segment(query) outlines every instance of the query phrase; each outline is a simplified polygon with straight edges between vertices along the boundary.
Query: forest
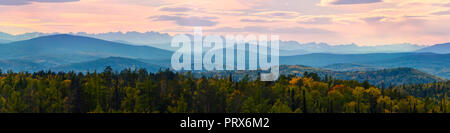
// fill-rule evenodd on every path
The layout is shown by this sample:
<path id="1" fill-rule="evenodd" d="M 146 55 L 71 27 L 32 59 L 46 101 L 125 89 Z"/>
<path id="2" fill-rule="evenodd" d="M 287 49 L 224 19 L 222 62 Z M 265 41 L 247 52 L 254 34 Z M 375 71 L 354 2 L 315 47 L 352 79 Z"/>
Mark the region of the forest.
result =
<path id="1" fill-rule="evenodd" d="M 305 72 L 303 76 L 283 75 L 275 82 L 264 82 L 245 77 L 240 80 L 234 80 L 232 75 L 208 77 L 197 77 L 189 72 L 176 72 L 169 70 L 161 70 L 155 73 L 151 73 L 144 69 L 126 69 L 119 72 L 114 70 L 110 67 L 106 67 L 103 72 L 88 72 L 84 73 L 41 71 L 32 73 L 24 72 L 17 73 L 10 71 L 4 73 L 0 72 L 0 113 L 7 113 L 450 113 L 450 107 L 448 95 L 450 88 L 450 81 L 422 84 L 387 86 L 375 86 L 366 81 L 360 82 L 353 80 L 337 80 L 332 77 L 320 78 L 318 74 Z"/>

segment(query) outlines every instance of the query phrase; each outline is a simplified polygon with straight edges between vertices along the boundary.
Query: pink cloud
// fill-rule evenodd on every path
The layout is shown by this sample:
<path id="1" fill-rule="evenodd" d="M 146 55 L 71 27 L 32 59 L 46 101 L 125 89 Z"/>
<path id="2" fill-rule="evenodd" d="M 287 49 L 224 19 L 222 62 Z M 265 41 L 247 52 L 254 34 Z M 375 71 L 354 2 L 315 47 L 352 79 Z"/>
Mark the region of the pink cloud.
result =
<path id="1" fill-rule="evenodd" d="M 406 42 L 422 44 L 445 42 L 450 36 L 447 31 L 450 31 L 450 27 L 445 25 L 450 19 L 444 2 L 437 0 L 424 1 L 416 0 L 387 0 L 383 2 L 379 0 L 324 0 L 320 1 L 314 0 L 252 0 L 248 1 L 236 0 L 197 0 L 193 1 L 173 0 L 157 0 L 153 1 L 131 0 L 83 0 L 76 2 L 67 2 L 77 0 L 66 0 L 55 3 L 56 0 L 35 0 L 31 2 L 27 0 L 15 0 L 16 6 L 11 5 L 6 6 L 5 2 L 12 2 L 8 0 L 1 0 L 0 5 L 0 31 L 11 33 L 35 32 L 85 32 L 94 33 L 122 31 L 137 31 L 141 32 L 152 31 L 167 31 L 171 34 L 177 34 L 181 32 L 191 32 L 193 26 L 204 26 L 205 30 L 217 33 L 244 32 L 261 34 L 270 33 L 275 33 L 288 40 L 307 41 L 317 41 L 342 44 L 357 43 L 361 45 L 402 43 Z M 406 3 L 426 2 L 428 4 L 416 4 L 413 6 Z M 320 6 L 323 1 L 335 6 Z M 377 3 L 375 4 L 362 4 L 364 3 Z"/>
<path id="2" fill-rule="evenodd" d="M 0 0 L 0 5 L 8 5 L 13 6 L 22 5 L 26 5 L 30 4 L 34 2 L 50 3 L 54 3 L 71 2 L 75 2 L 80 0 L 2 0 L 1 2 Z"/>

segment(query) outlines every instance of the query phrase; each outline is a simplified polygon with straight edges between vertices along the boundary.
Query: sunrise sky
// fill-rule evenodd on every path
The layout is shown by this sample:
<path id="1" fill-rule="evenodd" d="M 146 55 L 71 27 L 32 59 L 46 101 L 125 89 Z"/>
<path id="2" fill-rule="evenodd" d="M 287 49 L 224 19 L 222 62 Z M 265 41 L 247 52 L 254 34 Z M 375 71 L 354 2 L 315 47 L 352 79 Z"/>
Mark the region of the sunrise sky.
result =
<path id="1" fill-rule="evenodd" d="M 19 34 L 29 32 L 86 32 L 90 33 L 139 31 L 138 32 L 154 31 L 171 34 L 192 33 L 193 26 L 202 26 L 205 32 L 217 34 L 234 34 L 238 33 L 275 34 L 280 35 L 281 40 L 294 40 L 300 42 L 325 42 L 331 44 L 345 44 L 354 43 L 360 45 L 378 45 L 404 43 L 410 43 L 426 45 L 449 42 L 450 34 L 450 0 L 444 0 L 0 0 L 0 31 L 12 34 Z"/>

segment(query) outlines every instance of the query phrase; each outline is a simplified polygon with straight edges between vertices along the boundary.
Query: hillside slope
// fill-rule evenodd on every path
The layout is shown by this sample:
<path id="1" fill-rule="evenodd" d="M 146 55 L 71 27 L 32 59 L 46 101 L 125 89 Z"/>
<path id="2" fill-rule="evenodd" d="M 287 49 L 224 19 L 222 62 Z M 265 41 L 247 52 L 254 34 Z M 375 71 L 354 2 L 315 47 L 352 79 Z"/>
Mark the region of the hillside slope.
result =
<path id="1" fill-rule="evenodd" d="M 10 44 L 0 45 L 0 58 L 9 58 L 7 59 L 33 56 L 46 55 L 65 55 L 70 54 L 74 56 L 76 55 L 104 57 L 114 56 L 127 57 L 137 58 L 154 59 L 169 58 L 172 52 L 152 47 L 144 46 L 136 46 L 113 42 L 93 38 L 61 34 L 59 35 L 53 35 L 41 37 L 36 38 L 28 40 L 9 43 Z"/>
<path id="2" fill-rule="evenodd" d="M 421 49 L 415 52 L 425 53 L 426 52 L 434 53 L 443 54 L 450 54 L 450 43 L 446 43 L 442 44 L 438 44 L 428 47 Z"/>
<path id="3" fill-rule="evenodd" d="M 97 60 L 78 63 L 68 64 L 70 65 L 64 65 L 52 68 L 49 68 L 53 71 L 63 71 L 67 72 L 68 71 L 85 72 L 90 71 L 88 72 L 99 71 L 103 71 L 107 66 L 111 66 L 113 70 L 118 71 L 119 71 L 130 68 L 131 69 L 138 69 L 143 68 L 147 69 L 147 71 L 151 72 L 155 72 L 164 67 L 157 65 L 146 63 L 136 60 L 127 58 L 117 57 L 109 57 L 107 58 L 99 59 Z"/>
<path id="4" fill-rule="evenodd" d="M 284 65 L 280 67 L 281 74 L 292 74 L 301 76 L 305 72 L 313 72 L 319 74 L 320 77 L 331 76 L 334 78 L 344 80 L 356 80 L 362 82 L 366 80 L 370 83 L 375 85 L 388 84 L 396 85 L 405 84 L 429 83 L 445 81 L 445 79 L 425 73 L 415 69 L 411 68 L 404 68 L 384 69 L 373 71 L 346 71 L 348 72 L 340 71 L 333 71 L 325 69 L 306 67 L 308 66 L 293 65 L 289 66 Z"/>
<path id="5" fill-rule="evenodd" d="M 450 54 L 419 53 L 378 53 L 376 54 L 314 54 L 291 56 L 284 56 L 280 57 L 280 64 L 287 65 L 303 65 L 315 67 L 323 67 L 327 68 L 334 64 L 355 64 L 359 65 L 376 67 L 385 68 L 392 68 L 405 67 L 414 68 L 427 73 L 450 79 Z M 338 71 L 342 71 L 347 68 L 343 67 Z"/>

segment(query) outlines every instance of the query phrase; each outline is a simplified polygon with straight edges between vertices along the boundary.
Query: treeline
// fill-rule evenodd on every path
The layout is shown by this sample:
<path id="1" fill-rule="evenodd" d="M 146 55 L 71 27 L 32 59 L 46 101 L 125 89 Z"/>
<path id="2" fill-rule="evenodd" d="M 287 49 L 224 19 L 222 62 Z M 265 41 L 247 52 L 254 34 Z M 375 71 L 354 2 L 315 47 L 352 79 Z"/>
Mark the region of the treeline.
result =
<path id="1" fill-rule="evenodd" d="M 143 113 L 184 113 L 188 112 L 195 113 L 450 113 L 450 108 L 447 95 L 450 88 L 450 82 L 413 85 L 407 85 L 377 88 L 366 82 L 361 83 L 357 81 L 336 80 L 329 77 L 322 79 L 315 73 L 304 73 L 302 77 L 284 75 L 274 82 L 264 82 L 247 78 L 237 81 L 232 79 L 233 75 L 218 77 L 206 77 L 196 78 L 190 73 L 178 73 L 168 70 L 150 73 L 143 69 L 134 70 L 128 69 L 117 72 L 108 67 L 102 72 L 82 73 L 41 71 L 34 73 L 15 73 L 11 72 L 0 74 L 0 112 L 17 113 Z"/>

